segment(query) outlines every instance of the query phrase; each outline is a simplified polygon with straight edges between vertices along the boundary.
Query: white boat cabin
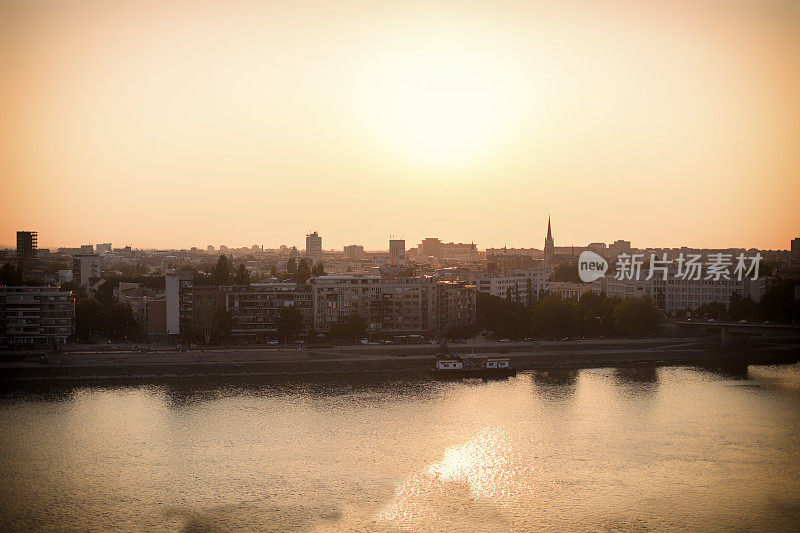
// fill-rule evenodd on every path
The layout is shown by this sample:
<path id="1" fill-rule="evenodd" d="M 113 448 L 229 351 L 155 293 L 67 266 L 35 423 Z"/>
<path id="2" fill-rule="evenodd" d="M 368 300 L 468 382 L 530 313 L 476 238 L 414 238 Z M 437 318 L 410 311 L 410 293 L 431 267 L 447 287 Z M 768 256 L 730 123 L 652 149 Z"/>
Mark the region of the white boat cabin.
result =
<path id="1" fill-rule="evenodd" d="M 460 361 L 454 360 L 440 360 L 436 362 L 436 366 L 437 370 L 463 370 L 463 363 Z"/>
<path id="2" fill-rule="evenodd" d="M 509 359 L 487 359 L 485 367 L 488 368 L 497 369 L 501 369 L 510 368 L 510 363 Z"/>

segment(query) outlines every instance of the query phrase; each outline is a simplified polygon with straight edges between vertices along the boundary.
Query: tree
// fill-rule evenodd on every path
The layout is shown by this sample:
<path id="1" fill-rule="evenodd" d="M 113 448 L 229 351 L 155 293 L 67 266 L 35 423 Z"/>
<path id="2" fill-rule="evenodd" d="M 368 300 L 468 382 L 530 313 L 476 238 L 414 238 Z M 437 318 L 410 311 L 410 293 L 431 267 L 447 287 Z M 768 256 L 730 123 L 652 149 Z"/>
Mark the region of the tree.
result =
<path id="1" fill-rule="evenodd" d="M 230 283 L 230 266 L 227 258 L 224 254 L 220 256 L 212 273 L 212 280 L 215 285 L 224 285 Z"/>
<path id="2" fill-rule="evenodd" d="M 313 266 L 311 272 L 312 276 L 325 276 L 326 274 L 324 268 L 324 264 L 320 261 Z"/>
<path id="3" fill-rule="evenodd" d="M 226 340 L 230 337 L 234 321 L 229 312 L 219 306 L 210 302 L 195 310 L 194 316 L 188 325 L 188 334 L 191 340 L 203 342 L 207 344 L 217 343 Z"/>
<path id="4" fill-rule="evenodd" d="M 270 276 L 276 279 L 278 278 L 278 274 L 277 267 L 275 264 L 272 264 L 270 271 Z"/>
<path id="5" fill-rule="evenodd" d="M 115 340 L 130 339 L 137 339 L 141 336 L 142 328 L 136 320 L 130 307 L 120 303 L 93 298 L 79 298 L 76 304 L 76 338 L 85 341 L 91 341 L 94 335 L 101 335 Z"/>
<path id="6" fill-rule="evenodd" d="M 759 319 L 765 320 L 791 322 L 793 314 L 794 296 L 794 287 L 798 282 L 788 279 L 782 279 L 778 278 L 775 284 L 770 287 L 760 302 L 757 308 Z"/>
<path id="7" fill-rule="evenodd" d="M 358 314 L 354 314 L 345 318 L 341 318 L 331 329 L 329 335 L 333 338 L 354 341 L 364 336 L 366 329 L 364 322 Z"/>
<path id="8" fill-rule="evenodd" d="M 241 263 L 237 268 L 235 278 L 235 285 L 248 285 L 250 282 L 250 274 L 245 265 Z"/>
<path id="9" fill-rule="evenodd" d="M 529 310 L 521 303 L 483 293 L 478 293 L 476 302 L 478 326 L 480 330 L 490 332 L 496 338 L 521 338 L 526 335 L 529 318 Z M 450 338 L 462 337 L 462 335 L 455 336 L 450 335 Z"/>
<path id="10" fill-rule="evenodd" d="M 750 296 L 743 298 L 738 291 L 732 294 L 728 310 L 728 317 L 733 320 L 738 321 L 743 319 L 752 320 L 755 318 L 756 309 L 756 305 Z"/>
<path id="11" fill-rule="evenodd" d="M 582 336 L 592 337 L 609 336 L 613 330 L 613 324 L 611 318 L 614 309 L 622 300 L 618 298 L 609 298 L 603 293 L 600 294 L 590 291 L 583 294 L 579 301 L 579 307 L 581 314 L 581 320 L 579 329 Z"/>
<path id="12" fill-rule="evenodd" d="M 727 317 L 728 313 L 726 305 L 721 302 L 709 302 L 701 304 L 694 311 L 695 316 L 701 316 L 706 318 L 723 319 Z"/>
<path id="13" fill-rule="evenodd" d="M 91 336 L 100 332 L 102 328 L 103 305 L 100 300 L 93 298 L 79 298 L 75 305 L 75 321 L 76 337 L 81 340 L 86 341 L 91 341 Z"/>
<path id="14" fill-rule="evenodd" d="M 302 312 L 296 306 L 282 307 L 276 322 L 277 334 L 279 338 L 285 342 L 293 340 L 297 334 L 301 331 L 303 318 Z"/>
<path id="15" fill-rule="evenodd" d="M 577 333 L 580 321 L 580 312 L 577 303 L 565 301 L 558 295 L 548 294 L 532 308 L 531 324 L 537 335 L 549 338 L 557 338 L 571 336 Z"/>
<path id="16" fill-rule="evenodd" d="M 0 285 L 15 286 L 23 285 L 23 276 L 22 269 L 11 263 L 6 263 L 2 265 L 2 270 L 0 273 Z"/>
<path id="17" fill-rule="evenodd" d="M 631 337 L 638 337 L 655 334 L 661 319 L 660 312 L 651 298 L 647 296 L 640 297 L 635 297 L 627 298 L 615 307 L 612 316 L 614 327 L 619 335 Z"/>
<path id="18" fill-rule="evenodd" d="M 291 257 L 287 262 L 286 266 L 286 270 L 287 274 L 293 275 L 296 273 L 297 269 L 297 263 L 295 258 Z"/>
<path id="19" fill-rule="evenodd" d="M 295 274 L 295 280 L 297 284 L 305 284 L 311 276 L 311 270 L 308 264 L 305 259 L 301 259 L 298 265 L 297 270 Z"/>

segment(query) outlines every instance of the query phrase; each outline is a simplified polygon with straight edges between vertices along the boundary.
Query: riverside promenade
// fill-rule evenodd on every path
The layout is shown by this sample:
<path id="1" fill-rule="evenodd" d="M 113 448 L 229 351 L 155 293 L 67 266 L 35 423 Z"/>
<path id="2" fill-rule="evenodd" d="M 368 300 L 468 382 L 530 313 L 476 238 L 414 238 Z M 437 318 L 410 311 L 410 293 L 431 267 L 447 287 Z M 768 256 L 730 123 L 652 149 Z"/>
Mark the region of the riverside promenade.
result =
<path id="1" fill-rule="evenodd" d="M 438 345 L 361 345 L 330 347 L 262 346 L 188 348 L 169 348 L 162 346 L 100 346 L 78 347 L 54 353 L 26 352 L 0 352 L 0 382 L 25 382 L 45 380 L 95 380 L 129 378 L 138 379 L 229 376 L 337 375 L 365 373 L 426 374 L 434 365 L 436 358 L 455 354 L 476 353 L 483 355 L 509 357 L 518 370 L 649 365 L 693 365 L 790 364 L 800 361 L 800 343 L 790 339 L 757 342 L 737 349 L 720 348 L 716 339 L 705 337 L 621 339 L 500 343 L 490 342 Z"/>

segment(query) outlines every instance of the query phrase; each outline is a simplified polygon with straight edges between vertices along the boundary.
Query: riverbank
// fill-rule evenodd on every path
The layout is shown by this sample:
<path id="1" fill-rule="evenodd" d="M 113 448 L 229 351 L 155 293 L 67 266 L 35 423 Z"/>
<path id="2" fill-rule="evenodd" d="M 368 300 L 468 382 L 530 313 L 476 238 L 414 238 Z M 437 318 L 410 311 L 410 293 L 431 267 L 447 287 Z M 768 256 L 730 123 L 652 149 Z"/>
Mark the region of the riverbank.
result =
<path id="1" fill-rule="evenodd" d="M 698 365 L 702 366 L 756 364 L 791 364 L 800 361 L 800 343 L 784 341 L 764 342 L 736 349 L 721 349 L 714 338 L 656 338 L 650 339 L 461 344 L 444 347 L 429 345 L 407 346 L 353 346 L 333 348 L 258 347 L 254 348 L 193 349 L 188 351 L 140 350 L 67 351 L 53 354 L 23 353 L 5 357 L 0 364 L 0 383 L 70 380 L 144 379 L 253 376 L 325 375 L 333 377 L 352 374 L 425 374 L 433 367 L 437 356 L 458 353 L 478 353 L 489 356 L 509 357 L 518 370 L 570 369 L 645 365 L 652 366 Z"/>

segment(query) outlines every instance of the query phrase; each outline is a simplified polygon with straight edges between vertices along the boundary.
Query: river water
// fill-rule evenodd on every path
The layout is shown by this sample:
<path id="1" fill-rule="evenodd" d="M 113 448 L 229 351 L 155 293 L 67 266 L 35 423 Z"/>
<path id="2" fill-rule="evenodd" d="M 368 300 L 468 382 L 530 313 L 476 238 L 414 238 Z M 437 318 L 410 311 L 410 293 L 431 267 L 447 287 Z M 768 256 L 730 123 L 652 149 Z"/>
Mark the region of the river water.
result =
<path id="1" fill-rule="evenodd" d="M 611 369 L 523 373 L 507 381 L 442 383 L 419 379 L 355 379 L 333 382 L 254 382 L 61 387 L 47 390 L 5 390 L 0 398 L 0 529 L 14 531 L 633 531 L 731 530 L 784 531 L 800 529 L 800 365 L 711 369 L 683 367 Z"/>

